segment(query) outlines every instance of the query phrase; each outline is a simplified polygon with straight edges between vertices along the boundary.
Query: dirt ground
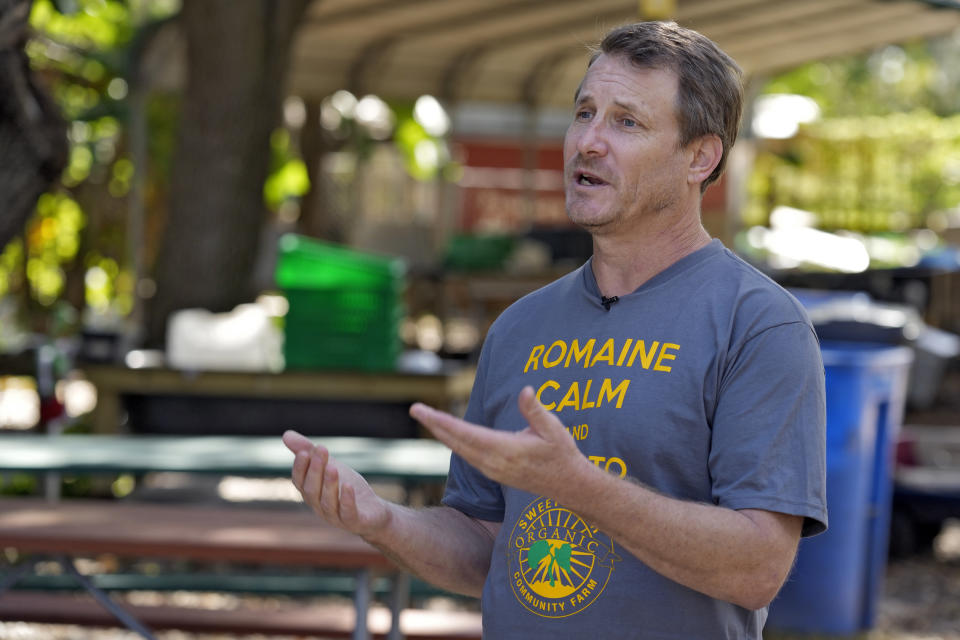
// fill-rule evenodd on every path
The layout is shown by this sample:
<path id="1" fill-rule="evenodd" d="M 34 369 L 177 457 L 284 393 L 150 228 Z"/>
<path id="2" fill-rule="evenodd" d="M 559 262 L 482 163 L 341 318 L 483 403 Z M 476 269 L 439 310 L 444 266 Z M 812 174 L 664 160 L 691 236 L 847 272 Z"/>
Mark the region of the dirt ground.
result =
<path id="1" fill-rule="evenodd" d="M 933 555 L 892 562 L 888 567 L 884 597 L 880 604 L 878 626 L 890 635 L 881 635 L 877 638 L 929 639 L 960 640 L 960 521 L 951 521 L 936 541 Z"/>
<path id="2" fill-rule="evenodd" d="M 960 521 L 949 521 L 935 543 L 933 553 L 906 559 L 892 560 L 887 567 L 883 596 L 877 607 L 878 613 L 875 629 L 858 636 L 856 640 L 960 640 Z M 765 640 L 814 640 L 814 636 L 766 633 Z"/>

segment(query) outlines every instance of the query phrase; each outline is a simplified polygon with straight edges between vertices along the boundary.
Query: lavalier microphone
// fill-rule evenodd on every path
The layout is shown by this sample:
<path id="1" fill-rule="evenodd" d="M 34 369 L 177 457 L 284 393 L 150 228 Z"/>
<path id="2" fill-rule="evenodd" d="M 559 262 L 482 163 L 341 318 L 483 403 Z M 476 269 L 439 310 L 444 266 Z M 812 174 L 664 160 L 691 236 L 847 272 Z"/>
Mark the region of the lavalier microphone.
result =
<path id="1" fill-rule="evenodd" d="M 617 296 L 608 297 L 601 295 L 601 303 L 608 312 L 612 304 L 616 303 L 620 298 Z"/>

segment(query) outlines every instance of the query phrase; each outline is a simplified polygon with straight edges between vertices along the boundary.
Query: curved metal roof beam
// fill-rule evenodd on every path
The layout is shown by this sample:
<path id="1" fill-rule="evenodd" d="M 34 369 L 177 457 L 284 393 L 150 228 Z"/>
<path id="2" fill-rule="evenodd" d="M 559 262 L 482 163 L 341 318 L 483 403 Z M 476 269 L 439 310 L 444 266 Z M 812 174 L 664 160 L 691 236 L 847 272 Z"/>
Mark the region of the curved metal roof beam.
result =
<path id="1" fill-rule="evenodd" d="M 543 87 L 551 86 L 554 74 L 569 58 L 580 53 L 568 46 L 553 50 L 547 54 L 540 57 L 534 64 L 526 76 L 521 86 L 521 98 L 524 104 L 534 108 L 540 105 L 539 97 Z M 570 95 L 571 104 L 574 96 Z"/>
<path id="2" fill-rule="evenodd" d="M 825 29 L 835 22 L 845 20 L 851 16 L 858 20 L 889 11 L 915 13 L 918 9 L 910 3 L 878 2 L 874 0 L 807 0 L 806 2 L 780 6 L 767 11 L 758 10 L 745 15 L 732 15 L 725 19 L 701 25 L 694 21 L 688 25 L 695 29 L 701 28 L 704 33 L 716 41 L 727 43 L 727 48 L 757 37 L 778 41 L 786 35 L 809 29 Z"/>
<path id="3" fill-rule="evenodd" d="M 404 0 L 401 4 L 395 0 L 379 0 L 379 1 L 357 6 L 353 6 L 326 14 L 322 13 L 322 2 L 317 2 L 321 9 L 315 12 L 308 11 L 306 17 L 308 22 L 322 22 L 324 27 L 334 26 L 351 22 L 359 18 L 366 18 L 372 13 L 386 13 L 397 10 L 407 10 L 414 5 L 446 2 L 448 0 Z"/>
<path id="4" fill-rule="evenodd" d="M 447 102 L 454 102 L 458 100 L 463 80 L 483 55 L 492 49 L 494 45 L 490 41 L 463 50 L 454 56 L 452 63 L 448 65 L 443 73 L 440 84 L 440 98 Z"/>
<path id="5" fill-rule="evenodd" d="M 517 30 L 512 33 L 502 34 L 462 50 L 455 55 L 452 62 L 442 74 L 441 89 L 444 99 L 454 101 L 459 98 L 463 84 L 484 55 L 514 46 L 523 46 L 535 41 L 554 38 L 560 33 L 576 28 L 583 28 L 586 19 L 580 18 L 569 19 L 549 25 L 533 33 L 527 30 Z M 623 20 L 623 10 L 612 10 L 601 14 L 590 14 L 596 23 L 606 20 Z M 566 44 L 565 48 L 571 56 L 582 52 Z"/>
<path id="6" fill-rule="evenodd" d="M 512 17 L 520 13 L 544 11 L 544 0 L 523 0 L 483 8 L 466 14 L 429 21 L 374 40 L 367 44 L 355 58 L 348 73 L 349 88 L 355 92 L 364 92 L 368 84 L 365 80 L 372 71 L 385 66 L 380 64 L 392 49 L 412 37 L 448 32 L 459 27 L 474 28 L 479 22 L 502 20 L 506 8 Z M 499 35 L 463 50 L 456 54 L 452 63 L 443 74 L 438 91 L 443 100 L 454 101 L 458 98 L 463 79 L 485 54 L 501 47 L 526 44 L 532 41 L 555 37 L 558 33 L 582 27 L 590 21 L 598 23 L 608 20 L 622 21 L 629 16 L 623 6 L 598 14 L 589 6 L 583 14 L 544 25 L 533 33 L 526 27 L 505 35 Z M 677 20 L 692 20 L 768 4 L 769 0 L 729 0 L 721 10 L 713 0 L 682 3 Z M 333 16 L 335 20 L 364 15 L 368 9 L 343 10 Z M 562 5 L 580 5 L 582 0 L 554 0 L 549 3 L 550 9 Z M 416 0 L 427 3 L 432 0 Z M 329 24 L 324 18 L 324 27 Z"/>
<path id="7" fill-rule="evenodd" d="M 526 45 L 533 41 L 555 37 L 558 33 L 583 27 L 589 20 L 599 23 L 610 20 L 620 23 L 628 17 L 623 7 L 598 14 L 592 13 L 572 19 L 568 19 L 547 25 L 533 33 L 524 29 L 516 30 L 512 33 L 502 33 L 488 40 L 463 49 L 454 56 L 453 61 L 444 72 L 440 85 L 441 96 L 448 101 L 455 101 L 460 97 L 462 88 L 467 78 L 485 55 L 499 50 L 505 47 Z M 769 0 L 728 0 L 720 6 L 713 0 L 686 0 L 679 4 L 676 20 L 683 22 L 707 19 L 719 15 L 762 7 L 769 5 Z M 575 49 L 569 54 L 578 53 Z"/>
<path id="8" fill-rule="evenodd" d="M 348 75 L 351 90 L 363 92 L 365 88 L 365 79 L 372 70 L 383 67 L 380 63 L 392 48 L 407 40 L 415 37 L 428 36 L 434 33 L 447 33 L 460 27 L 474 28 L 479 22 L 503 20 L 505 16 L 505 11 L 509 10 L 509 16 L 514 16 L 521 12 L 534 12 L 543 10 L 543 0 L 505 0 L 500 3 L 463 14 L 420 23 L 383 37 L 373 40 L 364 46 L 351 65 Z M 581 4 L 583 0 L 553 0 L 549 6 Z"/>

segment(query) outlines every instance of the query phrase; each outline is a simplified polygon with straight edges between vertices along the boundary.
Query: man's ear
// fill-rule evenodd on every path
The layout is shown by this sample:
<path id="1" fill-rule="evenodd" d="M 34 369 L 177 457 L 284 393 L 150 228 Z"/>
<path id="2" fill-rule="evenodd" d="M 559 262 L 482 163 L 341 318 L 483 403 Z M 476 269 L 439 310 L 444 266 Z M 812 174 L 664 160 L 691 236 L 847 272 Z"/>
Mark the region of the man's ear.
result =
<path id="1" fill-rule="evenodd" d="M 690 142 L 688 147 L 692 153 L 688 173 L 688 179 L 690 183 L 700 184 L 710 176 L 721 160 L 723 149 L 723 143 L 716 134 L 706 134 Z"/>

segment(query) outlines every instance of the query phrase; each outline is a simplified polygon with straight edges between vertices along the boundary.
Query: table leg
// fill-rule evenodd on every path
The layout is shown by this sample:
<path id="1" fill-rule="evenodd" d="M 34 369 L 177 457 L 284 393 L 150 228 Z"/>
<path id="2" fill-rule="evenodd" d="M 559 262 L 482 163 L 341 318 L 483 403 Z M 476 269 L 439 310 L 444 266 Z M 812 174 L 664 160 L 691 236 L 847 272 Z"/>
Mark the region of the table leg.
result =
<path id="1" fill-rule="evenodd" d="M 44 475 L 44 494 L 48 502 L 55 503 L 59 502 L 61 497 L 61 487 L 62 477 L 60 473 L 56 472 L 49 472 Z"/>
<path id="2" fill-rule="evenodd" d="M 122 408 L 120 394 L 117 390 L 109 389 L 104 386 L 97 386 L 97 403 L 92 413 L 91 418 L 94 433 L 105 434 L 114 434 L 120 431 Z"/>
<path id="3" fill-rule="evenodd" d="M 408 606 L 411 580 L 410 574 L 406 572 L 400 572 L 394 576 L 394 582 L 391 597 L 391 626 L 387 636 L 387 640 L 402 640 L 403 636 L 400 626 L 400 620 L 401 612 Z"/>
<path id="4" fill-rule="evenodd" d="M 353 640 L 370 640 L 371 637 L 369 632 L 367 619 L 372 598 L 371 593 L 371 575 L 369 569 L 362 569 L 356 573 L 356 583 L 354 595 L 354 602 L 356 613 L 356 619 L 355 628 L 352 636 Z"/>
<path id="5" fill-rule="evenodd" d="M 62 477 L 59 472 L 49 472 L 44 475 L 44 481 L 45 485 L 44 494 L 48 502 L 53 503 L 59 502 L 61 495 L 61 487 Z M 64 419 L 51 420 L 47 425 L 48 436 L 52 438 L 58 437 L 63 431 L 66 425 Z"/>
<path id="6" fill-rule="evenodd" d="M 29 562 L 24 562 L 24 563 L 14 566 L 10 572 L 0 578 L 0 595 L 2 595 L 5 591 L 11 587 L 30 570 L 31 566 Z"/>
<path id="7" fill-rule="evenodd" d="M 59 560 L 65 571 L 69 574 L 80 584 L 96 599 L 98 603 L 114 616 L 127 628 L 139 634 L 148 640 L 156 640 L 152 632 L 148 629 L 133 616 L 120 606 L 103 591 L 97 587 L 85 576 L 78 571 L 71 560 L 67 558 L 60 558 Z"/>

